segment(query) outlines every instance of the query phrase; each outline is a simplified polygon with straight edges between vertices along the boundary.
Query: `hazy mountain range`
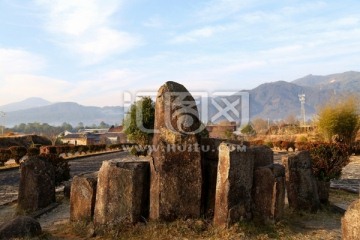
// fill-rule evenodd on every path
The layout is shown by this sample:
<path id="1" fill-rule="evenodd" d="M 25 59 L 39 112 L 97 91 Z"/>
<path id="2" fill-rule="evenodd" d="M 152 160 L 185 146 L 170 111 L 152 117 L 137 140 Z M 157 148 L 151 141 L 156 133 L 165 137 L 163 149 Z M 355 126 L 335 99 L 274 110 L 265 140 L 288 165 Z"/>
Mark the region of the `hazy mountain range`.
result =
<path id="1" fill-rule="evenodd" d="M 309 75 L 291 82 L 280 81 L 267 83 L 261 85 L 251 90 L 246 90 L 250 96 L 250 114 L 251 118 L 260 117 L 266 119 L 282 119 L 290 115 L 300 116 L 300 104 L 298 94 L 306 94 L 306 113 L 308 118 L 311 118 L 316 111 L 316 108 L 331 98 L 349 93 L 358 93 L 360 90 L 360 72 L 349 71 L 351 72 L 340 73 L 323 76 Z M 102 121 L 111 124 L 120 123 L 124 114 L 123 106 L 105 107 L 84 106 L 73 102 L 65 102 L 53 103 L 41 98 L 30 98 L 23 101 L 0 106 L 0 111 L 6 112 L 5 123 L 6 126 L 13 126 L 17 124 L 35 122 L 48 123 L 54 125 L 61 125 L 64 121 L 76 126 L 80 121 L 86 125 L 98 124 Z M 212 106 L 210 110 L 212 114 L 216 114 L 216 109 Z"/>
<path id="2" fill-rule="evenodd" d="M 30 98 L 23 101 L 2 106 L 0 106 L 0 111 L 6 112 L 5 125 L 10 127 L 21 123 L 30 123 L 34 122 L 47 123 L 51 125 L 60 125 L 65 122 L 69 123 L 75 127 L 81 122 L 85 125 L 90 125 L 94 124 L 98 125 L 102 121 L 112 125 L 121 123 L 123 116 L 123 107 L 119 106 L 109 107 L 103 107 L 85 106 L 72 102 L 67 102 L 51 103 L 46 100 L 39 98 Z"/>

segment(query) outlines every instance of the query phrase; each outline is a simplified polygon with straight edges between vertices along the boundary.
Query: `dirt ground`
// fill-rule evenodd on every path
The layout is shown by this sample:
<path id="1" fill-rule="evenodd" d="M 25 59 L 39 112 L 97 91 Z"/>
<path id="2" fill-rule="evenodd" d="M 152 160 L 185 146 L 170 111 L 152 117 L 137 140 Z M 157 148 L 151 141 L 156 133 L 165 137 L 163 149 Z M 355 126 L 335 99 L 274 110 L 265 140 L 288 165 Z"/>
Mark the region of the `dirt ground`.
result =
<path id="1" fill-rule="evenodd" d="M 119 232 L 113 233 L 103 236 L 98 236 L 91 239 L 341 239 L 341 220 L 342 214 L 336 212 L 329 206 L 323 206 L 323 209 L 316 214 L 300 213 L 296 213 L 287 208 L 284 219 L 273 226 L 265 226 L 255 223 L 240 223 L 229 229 L 217 229 L 212 227 L 211 223 L 204 220 L 178 221 L 168 224 L 155 223 L 139 224 L 127 229 L 123 229 Z M 61 189 L 58 189 L 57 197 L 59 205 L 51 211 L 38 218 L 44 232 L 42 236 L 36 239 L 89 239 L 88 229 L 84 226 L 77 224 L 70 223 L 69 218 L 70 205 L 69 200 L 63 197 Z M 349 181 L 353 184 L 355 188 L 359 189 L 360 169 L 360 156 L 352 156 L 349 165 L 344 168 L 342 177 L 334 186 L 346 185 Z M 346 206 L 359 197 L 358 193 L 352 193 L 347 191 L 332 189 L 330 193 L 330 202 L 340 203 Z M 0 224 L 15 216 L 16 202 L 13 202 L 0 206 Z M 275 162 L 279 162 L 286 153 L 282 152 L 275 152 Z M 7 194 L 12 201 L 13 196 Z"/>

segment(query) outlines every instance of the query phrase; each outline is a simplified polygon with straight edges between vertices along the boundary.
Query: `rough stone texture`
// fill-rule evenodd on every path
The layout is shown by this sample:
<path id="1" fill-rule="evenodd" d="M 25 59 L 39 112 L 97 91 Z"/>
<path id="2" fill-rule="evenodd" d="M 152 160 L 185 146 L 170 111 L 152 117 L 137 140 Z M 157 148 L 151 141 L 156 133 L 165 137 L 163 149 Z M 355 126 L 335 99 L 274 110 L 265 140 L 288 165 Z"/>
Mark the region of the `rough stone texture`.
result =
<path id="1" fill-rule="evenodd" d="M 75 176 L 72 181 L 71 187 L 70 198 L 70 221 L 85 221 L 87 222 L 93 219 L 95 205 L 96 193 L 96 188 L 97 184 L 98 172 L 92 173 L 86 173 L 79 175 Z"/>
<path id="2" fill-rule="evenodd" d="M 267 166 L 274 163 L 274 155 L 273 151 L 269 147 L 261 145 L 262 146 L 252 146 L 251 148 L 253 149 L 254 153 L 254 169 L 256 169 L 258 167 Z"/>
<path id="3" fill-rule="evenodd" d="M 153 160 L 151 164 L 151 180 L 150 203 L 150 218 L 154 220 L 164 220 L 169 221 L 179 218 L 200 218 L 201 207 L 202 172 L 201 165 L 201 154 L 199 148 L 199 138 L 197 130 L 199 130 L 200 126 L 196 104 L 193 98 L 183 85 L 173 82 L 167 82 L 159 89 L 155 106 L 155 132 L 153 140 L 153 144 L 158 149 L 152 153 Z"/>
<path id="4" fill-rule="evenodd" d="M 43 232 L 42 231 L 40 224 L 38 221 L 28 216 L 19 216 L 7 223 L 3 224 L 0 228 L 0 239 L 10 239 L 28 237 L 34 237 L 39 235 Z"/>
<path id="5" fill-rule="evenodd" d="M 21 163 L 20 170 L 21 171 L 20 178 L 18 200 L 18 212 L 31 212 L 45 207 L 56 201 L 55 200 L 55 174 L 53 166 L 50 162 L 39 158 L 36 156 L 32 156 L 26 162 Z"/>
<path id="6" fill-rule="evenodd" d="M 330 182 L 322 181 L 317 180 L 317 184 L 318 192 L 319 199 L 321 203 L 325 204 L 329 202 L 329 196 L 330 186 Z"/>
<path id="7" fill-rule="evenodd" d="M 345 240 L 358 240 L 360 236 L 360 199 L 357 200 L 351 203 L 344 215 L 341 222 L 342 222 L 342 239 Z"/>
<path id="8" fill-rule="evenodd" d="M 302 151 L 297 153 L 291 154 L 287 156 L 282 157 L 282 162 L 285 167 L 286 173 L 286 185 L 289 207 L 297 210 L 301 210 L 315 212 L 319 209 L 320 205 L 316 181 L 315 177 L 313 175 L 311 167 L 311 159 L 310 155 L 308 151 Z"/>
<path id="9" fill-rule="evenodd" d="M 272 164 L 265 167 L 260 167 L 254 170 L 253 203 L 254 201 L 253 212 L 255 217 L 261 220 L 265 223 L 273 223 L 280 220 L 283 216 L 285 204 L 285 169 L 283 165 L 277 164 Z"/>
<path id="10" fill-rule="evenodd" d="M 140 158 L 132 157 L 125 161 L 122 159 L 116 159 L 103 162 L 98 174 L 94 220 L 95 225 L 104 225 L 102 224 L 114 225 L 122 223 L 135 223 L 148 216 L 149 206 L 149 162 L 140 160 Z"/>
<path id="11" fill-rule="evenodd" d="M 70 198 L 71 190 L 71 181 L 64 181 L 63 183 L 64 187 L 63 194 L 64 192 L 64 197 L 69 199 Z"/>
<path id="12" fill-rule="evenodd" d="M 241 144 L 241 141 L 235 140 L 230 140 L 214 138 L 202 138 L 201 141 L 202 170 L 203 181 L 202 194 L 202 214 L 207 218 L 213 218 L 215 204 L 216 184 L 218 167 L 219 151 L 219 147 L 222 142 L 228 142 L 236 144 Z"/>
<path id="13" fill-rule="evenodd" d="M 236 151 L 238 145 L 226 143 L 222 143 L 219 148 L 219 159 L 215 201 L 214 222 L 214 226 L 223 226 L 228 227 L 239 220 L 251 218 L 251 195 L 253 179 L 254 153 L 250 148 L 245 151 Z"/>

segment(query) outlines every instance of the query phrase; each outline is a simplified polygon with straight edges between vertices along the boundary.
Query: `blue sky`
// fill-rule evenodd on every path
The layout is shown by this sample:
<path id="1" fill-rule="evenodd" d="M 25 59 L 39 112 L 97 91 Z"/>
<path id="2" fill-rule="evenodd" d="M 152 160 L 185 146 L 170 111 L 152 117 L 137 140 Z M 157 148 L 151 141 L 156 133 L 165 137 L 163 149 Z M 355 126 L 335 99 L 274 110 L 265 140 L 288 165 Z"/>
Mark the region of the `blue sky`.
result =
<path id="1" fill-rule="evenodd" d="M 42 97 L 50 101 L 74 101 L 86 105 L 105 106 L 122 104 L 122 95 L 124 91 L 135 93 L 139 91 L 155 91 L 166 81 L 176 81 L 182 83 L 191 91 L 234 91 L 254 88 L 262 83 L 280 80 L 291 81 L 309 74 L 322 75 L 360 69 L 360 1 L 303 1 L 213 0 L 47 0 L 0 0 L 0 105 L 22 100 L 34 96 Z"/>

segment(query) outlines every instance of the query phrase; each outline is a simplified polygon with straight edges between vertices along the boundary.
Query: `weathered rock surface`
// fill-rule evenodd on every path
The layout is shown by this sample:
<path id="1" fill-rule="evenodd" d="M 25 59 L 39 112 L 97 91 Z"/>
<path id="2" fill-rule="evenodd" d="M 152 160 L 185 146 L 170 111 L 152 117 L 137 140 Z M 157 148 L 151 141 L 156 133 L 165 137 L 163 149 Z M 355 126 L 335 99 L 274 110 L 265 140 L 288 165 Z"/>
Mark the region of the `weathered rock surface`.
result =
<path id="1" fill-rule="evenodd" d="M 227 227 L 240 220 L 245 219 L 249 219 L 252 217 L 251 210 L 251 196 L 253 181 L 254 153 L 250 148 L 245 151 L 238 151 L 237 144 L 222 143 L 219 148 L 219 159 L 217 179 L 214 216 L 214 226 L 223 226 Z"/>
<path id="2" fill-rule="evenodd" d="M 202 170 L 203 177 L 202 200 L 202 213 L 208 218 L 213 218 L 215 204 L 216 184 L 218 167 L 219 151 L 219 147 L 222 142 L 228 142 L 241 145 L 245 151 L 246 151 L 246 146 L 242 145 L 242 142 L 237 140 L 230 140 L 214 138 L 202 138 L 201 141 Z"/>
<path id="3" fill-rule="evenodd" d="M 255 217 L 261 220 L 265 223 L 273 223 L 280 220 L 283 216 L 285 204 L 285 169 L 283 165 L 277 164 L 272 164 L 265 167 L 260 167 L 254 170 L 253 200 L 254 204 L 253 211 Z"/>
<path id="4" fill-rule="evenodd" d="M 191 95 L 184 86 L 174 82 L 167 82 L 159 89 L 155 106 L 155 132 L 153 140 L 153 144 L 157 149 L 152 154 L 153 160 L 151 164 L 151 180 L 150 203 L 150 218 L 154 220 L 173 220 L 177 218 L 196 218 L 200 217 L 201 209 L 201 195 L 202 183 L 201 156 L 199 148 L 199 140 L 198 133 L 200 130 L 200 123 L 196 103 Z"/>
<path id="5" fill-rule="evenodd" d="M 103 162 L 98 174 L 94 220 L 95 225 L 101 225 L 105 224 L 110 225 L 114 225 L 124 223 L 134 223 L 140 221 L 142 217 L 146 218 L 148 216 L 149 206 L 149 161 L 141 161 L 140 158 L 132 157 L 125 161 L 122 159 L 116 159 Z"/>
<path id="6" fill-rule="evenodd" d="M 31 212 L 45 207 L 56 201 L 55 200 L 55 174 L 53 166 L 51 163 L 36 156 L 32 156 L 26 162 L 21 163 L 20 170 L 21 171 L 20 178 L 18 200 L 18 212 Z"/>
<path id="7" fill-rule="evenodd" d="M 355 201 L 349 206 L 342 219 L 342 239 L 345 240 L 358 240 L 360 237 L 360 199 L 359 199 Z"/>
<path id="8" fill-rule="evenodd" d="M 42 231 L 40 224 L 38 221 L 28 216 L 19 216 L 7 223 L 2 225 L 0 228 L 0 239 L 6 239 L 6 240 L 10 239 L 28 237 L 34 237 L 39 235 L 43 232 Z"/>
<path id="9" fill-rule="evenodd" d="M 273 151 L 269 147 L 261 145 L 262 146 L 252 146 L 251 148 L 253 149 L 254 153 L 254 169 L 256 169 L 258 167 L 267 166 L 274 163 L 274 155 Z"/>
<path id="10" fill-rule="evenodd" d="M 286 185 L 289 207 L 297 210 L 301 210 L 315 212 L 319 209 L 320 205 L 316 181 L 315 177 L 313 175 L 311 167 L 311 159 L 309 151 L 302 151 L 297 153 L 291 154 L 287 156 L 282 157 L 282 162 L 285 167 L 286 175 Z"/>
<path id="11" fill-rule="evenodd" d="M 96 195 L 96 190 L 97 184 L 98 172 L 91 173 L 85 173 L 80 175 L 74 176 L 71 186 L 70 197 L 70 221 L 83 221 L 90 222 L 93 218 L 95 205 Z"/>

